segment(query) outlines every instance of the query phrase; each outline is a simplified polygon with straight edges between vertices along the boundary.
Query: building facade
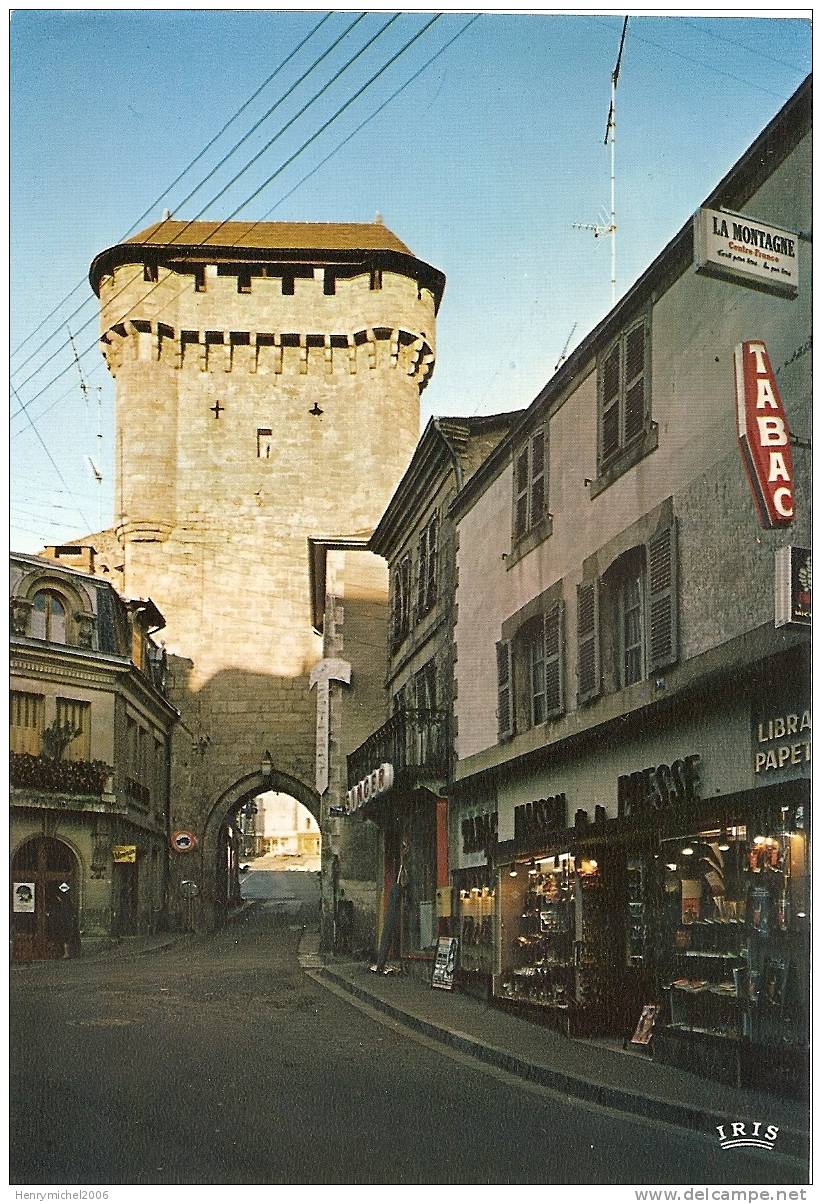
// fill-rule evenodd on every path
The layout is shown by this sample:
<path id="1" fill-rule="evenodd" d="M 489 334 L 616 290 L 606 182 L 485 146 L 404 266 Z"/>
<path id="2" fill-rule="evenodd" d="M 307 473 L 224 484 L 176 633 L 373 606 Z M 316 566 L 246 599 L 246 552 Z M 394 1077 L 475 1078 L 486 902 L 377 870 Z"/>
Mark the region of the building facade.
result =
<path id="1" fill-rule="evenodd" d="M 316 703 L 309 676 L 322 655 L 322 640 L 313 626 L 307 575 L 309 539 L 372 529 L 417 444 L 420 394 L 434 368 L 435 318 L 445 280 L 381 224 L 216 223 L 165 221 L 96 256 L 89 278 L 101 302 L 101 345 L 117 389 L 117 529 L 126 591 L 153 593 L 167 617 L 170 695 L 183 716 L 173 762 L 174 825 L 195 837 L 171 867 L 176 880 L 197 880 L 196 922 L 213 923 L 236 892 L 216 875 L 233 815 L 268 788 L 292 795 L 321 820 L 320 797 L 315 786 Z"/>
<path id="2" fill-rule="evenodd" d="M 454 630 L 456 760 L 451 798 L 451 862 L 464 976 L 485 987 L 493 1000 L 576 1035 L 601 1034 L 652 1041 L 655 1057 L 709 1076 L 784 1090 L 801 1082 L 806 1066 L 809 1008 L 808 883 L 811 728 L 807 620 L 810 603 L 810 85 L 802 87 L 620 302 L 575 350 L 455 500 L 458 578 Z M 793 621 L 774 600 L 789 590 L 791 562 L 798 577 Z"/>
<path id="3" fill-rule="evenodd" d="M 93 570 L 92 549 L 52 548 L 53 559 L 14 554 L 11 558 L 11 695 L 10 699 L 11 897 L 12 956 L 16 960 L 61 957 L 132 935 L 154 931 L 165 918 L 168 852 L 170 745 L 177 714 L 164 696 L 162 652 L 150 636 L 163 628 L 162 616 L 150 600 L 122 600 L 108 583 L 81 569 L 66 567 L 66 560 Z"/>
<path id="4" fill-rule="evenodd" d="M 450 713 L 454 692 L 451 633 L 454 590 L 454 538 L 449 506 L 466 481 L 512 426 L 516 414 L 471 418 L 431 419 L 411 462 L 368 544 L 389 566 L 390 603 L 382 721 L 348 757 L 348 815 L 340 825 L 350 834 L 369 822 L 378 829 L 377 941 L 386 957 L 390 946 L 407 962 L 429 974 L 438 935 L 449 927 L 451 895 L 448 856 L 448 784 L 451 766 Z M 370 787 L 377 774 L 377 790 Z"/>

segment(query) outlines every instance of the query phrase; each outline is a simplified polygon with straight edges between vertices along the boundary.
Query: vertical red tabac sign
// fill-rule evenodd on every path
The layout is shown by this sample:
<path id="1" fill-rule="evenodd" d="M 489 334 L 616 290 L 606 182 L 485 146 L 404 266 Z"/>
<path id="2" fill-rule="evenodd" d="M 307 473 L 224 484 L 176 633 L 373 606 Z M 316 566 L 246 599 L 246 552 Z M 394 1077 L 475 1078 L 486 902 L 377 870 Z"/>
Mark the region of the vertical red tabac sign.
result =
<path id="1" fill-rule="evenodd" d="M 735 353 L 735 365 L 739 444 L 755 503 L 760 524 L 765 529 L 790 526 L 794 512 L 792 455 L 787 421 L 770 360 L 764 342 L 748 341 L 737 345 Z"/>

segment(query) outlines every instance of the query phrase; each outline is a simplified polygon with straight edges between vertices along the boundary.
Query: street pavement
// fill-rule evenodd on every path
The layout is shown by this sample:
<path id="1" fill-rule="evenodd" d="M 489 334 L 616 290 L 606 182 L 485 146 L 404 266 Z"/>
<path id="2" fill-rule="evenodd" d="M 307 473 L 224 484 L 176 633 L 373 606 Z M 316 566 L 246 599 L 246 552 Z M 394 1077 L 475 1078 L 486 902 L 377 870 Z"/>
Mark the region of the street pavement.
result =
<path id="1" fill-rule="evenodd" d="M 414 1035 L 396 1023 L 377 1018 L 303 973 L 296 956 L 304 924 L 317 922 L 317 877 L 286 872 L 266 884 L 275 891 L 217 936 L 190 938 L 160 952 L 13 967 L 11 1016 L 11 1183 L 16 1185 L 183 1184 L 739 1184 L 802 1184 L 808 1180 L 799 1167 L 770 1153 L 719 1149 L 716 1133 L 690 1133 L 570 1101 Z"/>

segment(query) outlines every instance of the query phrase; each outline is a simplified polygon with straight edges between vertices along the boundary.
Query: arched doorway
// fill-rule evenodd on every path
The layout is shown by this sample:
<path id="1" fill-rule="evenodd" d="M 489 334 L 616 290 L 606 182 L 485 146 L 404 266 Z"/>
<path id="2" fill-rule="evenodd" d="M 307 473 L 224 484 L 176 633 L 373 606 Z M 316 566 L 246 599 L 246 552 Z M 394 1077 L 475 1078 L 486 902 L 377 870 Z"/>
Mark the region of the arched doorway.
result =
<path id="1" fill-rule="evenodd" d="M 320 813 L 320 801 L 315 791 L 304 782 L 273 769 L 247 775 L 236 782 L 215 801 L 207 818 L 201 846 L 202 893 L 200 899 L 197 926 L 220 927 L 233 906 L 241 902 L 240 879 L 240 866 L 247 863 L 243 856 L 247 834 L 244 829 L 249 826 L 247 816 L 256 805 L 255 800 L 269 792 L 290 797 L 318 824 Z"/>
<path id="2" fill-rule="evenodd" d="M 25 961 L 76 956 L 79 952 L 79 868 L 76 856 L 68 845 L 53 837 L 40 836 L 28 840 L 18 848 L 13 857 L 11 869 L 11 907 L 12 959 Z"/>

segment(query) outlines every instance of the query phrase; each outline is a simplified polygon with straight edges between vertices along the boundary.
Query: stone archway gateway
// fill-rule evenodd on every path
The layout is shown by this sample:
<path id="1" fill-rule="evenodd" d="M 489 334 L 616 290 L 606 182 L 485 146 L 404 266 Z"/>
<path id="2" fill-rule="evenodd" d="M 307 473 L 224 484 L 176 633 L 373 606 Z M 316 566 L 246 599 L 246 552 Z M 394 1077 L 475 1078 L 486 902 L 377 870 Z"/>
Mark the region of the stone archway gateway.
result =
<path id="1" fill-rule="evenodd" d="M 248 801 L 268 791 L 273 791 L 289 795 L 303 805 L 319 823 L 320 819 L 320 798 L 314 790 L 298 779 L 273 768 L 270 772 L 255 771 L 239 779 L 216 799 L 207 814 L 198 849 L 194 853 L 177 856 L 173 867 L 172 886 L 179 893 L 180 882 L 194 879 L 197 870 L 199 891 L 196 907 L 193 911 L 196 927 L 212 930 L 220 926 L 223 918 L 223 906 L 219 886 L 219 868 L 221 853 L 224 849 L 226 823 Z"/>

